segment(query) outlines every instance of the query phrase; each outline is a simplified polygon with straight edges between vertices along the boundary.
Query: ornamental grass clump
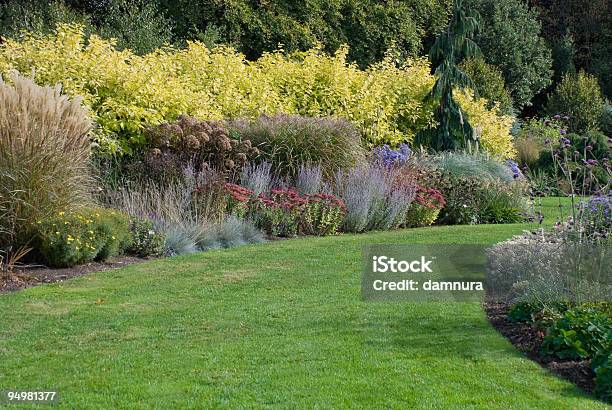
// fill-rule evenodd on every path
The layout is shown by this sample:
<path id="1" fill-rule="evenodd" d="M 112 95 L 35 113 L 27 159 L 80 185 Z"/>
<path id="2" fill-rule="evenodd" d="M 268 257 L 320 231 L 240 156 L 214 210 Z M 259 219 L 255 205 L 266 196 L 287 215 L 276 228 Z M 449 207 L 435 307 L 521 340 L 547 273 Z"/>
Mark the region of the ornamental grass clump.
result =
<path id="1" fill-rule="evenodd" d="M 60 212 L 76 208 L 88 202 L 91 185 L 91 180 L 88 163 L 90 148 L 89 132 L 92 126 L 87 111 L 81 104 L 81 98 L 70 98 L 62 93 L 60 87 L 37 86 L 32 80 L 13 73 L 7 82 L 0 80 L 0 248 L 10 245 L 22 245 L 30 240 L 35 222 L 46 219 Z"/>
<path id="2" fill-rule="evenodd" d="M 518 171 L 508 164 L 496 158 L 486 154 L 476 154 L 458 151 L 452 152 L 450 151 L 431 156 L 424 156 L 421 160 L 430 167 L 438 170 L 442 172 L 447 172 L 455 176 L 462 177 L 486 179 L 496 179 L 508 183 L 515 181 L 519 177 L 514 175 Z"/>
<path id="3" fill-rule="evenodd" d="M 228 127 L 243 140 L 249 140 L 260 152 L 258 158 L 270 163 L 275 174 L 281 177 L 287 177 L 294 178 L 299 172 L 301 165 L 306 163 L 321 164 L 323 174 L 328 177 L 332 176 L 336 171 L 349 168 L 362 163 L 365 159 L 365 152 L 361 142 L 361 136 L 357 129 L 346 120 L 331 118 L 312 118 L 295 115 L 279 115 L 275 116 L 262 116 L 252 121 L 243 119 L 228 122 Z"/>

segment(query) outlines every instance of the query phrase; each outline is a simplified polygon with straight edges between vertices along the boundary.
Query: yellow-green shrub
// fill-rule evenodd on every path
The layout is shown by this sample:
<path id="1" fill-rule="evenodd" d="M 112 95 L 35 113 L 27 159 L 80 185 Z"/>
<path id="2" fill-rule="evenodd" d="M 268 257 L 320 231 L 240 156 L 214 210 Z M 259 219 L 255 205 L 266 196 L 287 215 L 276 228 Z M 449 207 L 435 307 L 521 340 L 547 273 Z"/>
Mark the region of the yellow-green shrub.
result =
<path id="1" fill-rule="evenodd" d="M 6 39 L 0 46 L 0 73 L 15 69 L 28 73 L 34 68 L 37 82 L 47 84 L 62 83 L 66 92 L 83 97 L 99 127 L 98 141 L 103 149 L 113 152 L 122 148 L 128 151 L 144 144 L 143 129 L 147 126 L 173 120 L 182 113 L 205 119 L 252 117 L 282 113 L 310 116 L 329 116 L 344 117 L 356 125 L 368 144 L 395 143 L 411 140 L 415 133 L 432 122 L 432 108 L 422 101 L 435 82 L 426 59 L 415 59 L 400 67 L 396 67 L 391 56 L 365 70 L 346 62 L 347 48 L 342 48 L 333 56 L 316 49 L 286 55 L 282 50 L 266 54 L 256 61 L 250 62 L 231 48 L 221 47 L 211 50 L 198 42 L 190 42 L 185 49 L 161 49 L 143 56 L 137 56 L 128 50 L 118 51 L 113 42 L 104 40 L 94 35 L 86 38 L 81 27 L 76 25 L 59 25 L 55 33 L 44 36 L 31 34 L 20 40 Z M 496 149 L 502 140 L 504 146 L 510 145 L 510 134 L 504 131 L 508 122 L 478 100 L 465 99 L 465 109 L 473 118 L 472 123 L 481 126 L 484 147 L 499 155 L 508 153 Z"/>
<path id="2" fill-rule="evenodd" d="M 469 120 L 476 131 L 480 133 L 480 146 L 486 151 L 501 158 L 514 158 L 516 155 L 516 150 L 513 144 L 510 134 L 513 118 L 509 116 L 500 114 L 497 104 L 491 110 L 487 109 L 487 100 L 475 97 L 471 93 L 458 91 L 454 93 L 456 99 L 469 116 Z"/>

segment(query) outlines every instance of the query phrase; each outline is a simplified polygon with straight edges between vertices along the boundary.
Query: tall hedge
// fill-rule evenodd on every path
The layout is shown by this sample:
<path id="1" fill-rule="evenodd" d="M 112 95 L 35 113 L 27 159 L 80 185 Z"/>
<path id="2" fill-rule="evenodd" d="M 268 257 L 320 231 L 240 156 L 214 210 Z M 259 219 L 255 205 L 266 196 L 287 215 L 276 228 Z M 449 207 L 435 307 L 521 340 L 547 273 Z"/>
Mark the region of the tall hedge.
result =
<path id="1" fill-rule="evenodd" d="M 293 53 L 288 56 L 280 52 L 266 54 L 256 61 L 246 61 L 244 56 L 227 47 L 211 49 L 198 42 L 189 43 L 185 49 L 164 49 L 142 56 L 136 55 L 128 50 L 118 51 L 112 43 L 95 36 L 85 38 L 81 26 L 61 25 L 56 32 L 45 36 L 30 35 L 22 40 L 8 40 L 0 46 L 0 73 L 14 69 L 28 73 L 34 68 L 37 82 L 44 84 L 62 83 L 65 91 L 73 95 L 82 95 L 98 125 L 98 142 L 104 150 L 115 151 L 120 148 L 128 153 L 144 144 L 143 130 L 146 126 L 172 120 L 182 113 L 205 119 L 224 119 L 284 113 L 316 117 L 338 117 L 347 119 L 358 128 L 368 144 L 397 143 L 410 140 L 418 131 L 431 124 L 433 108 L 422 101 L 435 82 L 425 59 L 414 59 L 398 68 L 390 57 L 363 70 L 347 61 L 347 51 L 344 47 L 332 56 L 317 49 Z M 495 138 L 495 144 L 482 143 L 494 154 L 507 157 L 512 151 L 508 121 L 495 110 L 486 109 L 487 101 L 478 99 L 470 101 L 466 98 L 466 112 L 480 118 L 483 138 Z"/>

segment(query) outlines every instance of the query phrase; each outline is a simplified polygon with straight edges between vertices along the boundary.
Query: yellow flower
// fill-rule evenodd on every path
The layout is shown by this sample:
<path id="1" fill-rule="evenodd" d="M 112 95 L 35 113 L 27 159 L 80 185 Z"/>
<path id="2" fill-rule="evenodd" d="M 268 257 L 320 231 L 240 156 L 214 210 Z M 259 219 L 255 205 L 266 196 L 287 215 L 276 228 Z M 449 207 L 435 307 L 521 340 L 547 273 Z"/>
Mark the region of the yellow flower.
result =
<path id="1" fill-rule="evenodd" d="M 64 210 L 63 212 L 62 210 L 60 213 L 59 211 L 59 216 L 64 216 L 65 214 Z"/>

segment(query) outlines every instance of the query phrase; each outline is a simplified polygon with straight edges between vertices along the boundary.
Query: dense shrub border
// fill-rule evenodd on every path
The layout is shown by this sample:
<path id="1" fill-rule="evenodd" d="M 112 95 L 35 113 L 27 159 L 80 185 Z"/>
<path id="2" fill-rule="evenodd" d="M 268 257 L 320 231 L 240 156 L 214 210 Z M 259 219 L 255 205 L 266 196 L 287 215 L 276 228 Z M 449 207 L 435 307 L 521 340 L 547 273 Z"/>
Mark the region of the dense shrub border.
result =
<path id="1" fill-rule="evenodd" d="M 28 74 L 34 69 L 36 81 L 45 84 L 61 83 L 69 95 L 81 95 L 100 127 L 97 140 L 103 150 L 115 152 L 120 149 L 129 152 L 145 143 L 143 132 L 145 127 L 176 119 L 181 114 L 191 115 L 200 119 L 213 120 L 285 113 L 317 117 L 333 116 L 347 119 L 356 126 L 369 144 L 389 143 L 394 144 L 410 140 L 418 131 L 431 124 L 432 108 L 422 102 L 435 81 L 425 59 L 415 59 L 398 68 L 390 57 L 364 70 L 346 62 L 347 48 L 342 48 L 332 56 L 315 49 L 286 56 L 280 51 L 266 54 L 256 61 L 250 62 L 230 48 L 220 47 L 211 50 L 198 42 L 190 42 L 185 49 L 161 49 L 143 56 L 137 56 L 128 50 L 118 51 L 114 43 L 95 36 L 85 37 L 82 27 L 75 25 L 59 25 L 54 33 L 44 36 L 29 34 L 22 40 L 7 39 L 0 46 L 0 73 L 8 73 L 12 68 Z M 486 100 L 464 95 L 461 101 L 473 124 L 482 130 L 481 142 L 484 149 L 503 158 L 514 155 L 510 134 L 511 118 L 500 115 L 497 109 L 488 110 Z"/>

